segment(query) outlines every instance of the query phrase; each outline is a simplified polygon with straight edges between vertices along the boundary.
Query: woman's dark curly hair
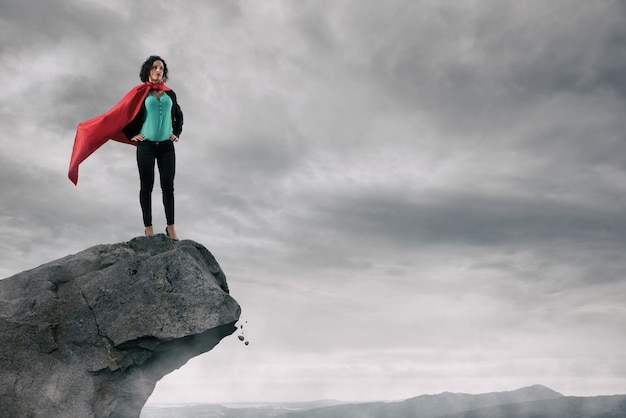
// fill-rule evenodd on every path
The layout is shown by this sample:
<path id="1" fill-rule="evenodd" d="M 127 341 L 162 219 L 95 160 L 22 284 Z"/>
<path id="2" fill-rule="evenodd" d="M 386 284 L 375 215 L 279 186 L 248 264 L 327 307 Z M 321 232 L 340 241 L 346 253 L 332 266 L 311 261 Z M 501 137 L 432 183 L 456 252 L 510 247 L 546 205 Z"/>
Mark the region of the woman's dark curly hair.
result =
<path id="1" fill-rule="evenodd" d="M 164 67 L 162 80 L 163 82 L 167 81 L 168 77 L 168 70 L 166 62 L 159 56 L 153 55 L 148 58 L 143 64 L 140 71 L 140 78 L 143 83 L 149 80 L 150 72 L 155 61 L 159 60 L 163 62 Z"/>

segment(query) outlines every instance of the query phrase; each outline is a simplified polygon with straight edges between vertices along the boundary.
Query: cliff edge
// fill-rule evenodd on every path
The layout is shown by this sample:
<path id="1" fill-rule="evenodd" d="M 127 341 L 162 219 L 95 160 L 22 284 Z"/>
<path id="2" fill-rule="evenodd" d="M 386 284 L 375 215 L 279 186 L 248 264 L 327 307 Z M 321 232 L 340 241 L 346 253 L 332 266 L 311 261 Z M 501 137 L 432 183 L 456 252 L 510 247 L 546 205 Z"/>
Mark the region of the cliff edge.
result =
<path id="1" fill-rule="evenodd" d="M 237 302 L 230 296 L 225 276 L 216 260 L 206 248 L 193 241 L 174 241 L 161 235 L 140 237 L 125 243 L 96 246 L 0 281 L 0 400 L 0 417 L 139 417 L 143 406 L 152 392 L 157 381 L 195 356 L 212 349 L 223 338 L 233 333 L 241 311 Z"/>

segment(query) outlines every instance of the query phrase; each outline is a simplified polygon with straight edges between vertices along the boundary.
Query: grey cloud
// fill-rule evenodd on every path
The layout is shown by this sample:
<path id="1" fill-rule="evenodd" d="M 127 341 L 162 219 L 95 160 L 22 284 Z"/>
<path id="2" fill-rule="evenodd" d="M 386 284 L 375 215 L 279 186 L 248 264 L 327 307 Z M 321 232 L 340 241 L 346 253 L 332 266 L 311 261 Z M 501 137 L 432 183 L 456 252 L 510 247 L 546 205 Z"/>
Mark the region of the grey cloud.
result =
<path id="1" fill-rule="evenodd" d="M 94 213 L 102 213 L 100 209 L 105 209 L 104 213 L 111 222 L 117 215 L 106 211 L 106 207 L 103 203 L 82 194 L 66 179 L 66 167 L 44 166 L 30 166 L 28 170 L 21 169 L 22 164 L 29 159 L 25 154 L 22 158 L 9 159 L 0 155 L 0 176 L 3 180 L 0 184 L 0 194 L 2 198 L 2 211 L 6 214 L 13 214 L 24 220 L 33 227 L 56 232 L 67 224 L 88 225 L 92 222 Z"/>
<path id="2" fill-rule="evenodd" d="M 492 119 L 497 113 L 519 111 L 547 97 L 564 92 L 585 95 L 608 89 L 621 92 L 624 61 L 618 51 L 623 50 L 624 12 L 615 1 L 602 8 L 583 2 L 574 7 L 568 2 L 545 3 L 535 2 L 520 4 L 487 1 L 469 6 L 444 2 L 430 5 L 404 3 L 392 13 L 395 8 L 367 3 L 358 9 L 360 13 L 344 17 L 344 21 L 360 41 L 351 44 L 361 55 L 364 63 L 369 62 L 373 80 L 384 86 L 393 97 L 417 111 L 428 112 L 443 125 L 460 130 L 491 129 L 507 125 L 507 119 Z"/>
<path id="3" fill-rule="evenodd" d="M 265 136 L 251 135 L 250 137 L 236 141 L 233 147 L 219 153 L 219 157 L 229 161 L 229 167 L 237 173 L 240 181 L 256 183 L 261 174 L 263 181 L 272 181 L 273 173 L 280 174 L 284 173 L 297 164 L 300 151 L 289 143 L 289 138 L 274 136 Z"/>
<path id="4" fill-rule="evenodd" d="M 112 23 L 120 19 L 120 15 L 105 7 L 92 8 L 88 6 L 83 2 L 67 2 L 61 1 L 39 2 L 35 0 L 26 0 L 18 2 L 3 0 L 0 4 L 0 19 L 4 20 L 3 39 L 12 39 L 13 48 L 18 44 L 41 47 L 46 46 L 53 47 L 64 39 L 71 39 L 77 36 L 97 42 L 105 34 L 109 32 Z"/>
<path id="5" fill-rule="evenodd" d="M 402 195 L 382 193 L 340 197 L 336 195 L 332 202 L 326 201 L 316 208 L 317 222 L 340 236 L 351 237 L 355 246 L 359 242 L 375 242 L 411 251 L 421 248 L 446 245 L 451 249 L 465 246 L 494 247 L 513 250 L 532 250 L 541 253 L 550 247 L 576 248 L 579 252 L 591 247 L 612 248 L 625 246 L 626 224 L 622 218 L 621 208 L 591 208 L 548 199 L 519 198 L 473 194 L 439 194 L 435 196 Z"/>
<path id="6" fill-rule="evenodd" d="M 333 52 L 337 42 L 335 29 L 333 26 L 333 11 L 320 9 L 315 2 L 306 1 L 297 3 L 288 4 L 289 11 L 293 17 L 295 29 L 306 39 L 305 45 L 309 48 L 314 49 L 321 48 L 325 53 Z"/>

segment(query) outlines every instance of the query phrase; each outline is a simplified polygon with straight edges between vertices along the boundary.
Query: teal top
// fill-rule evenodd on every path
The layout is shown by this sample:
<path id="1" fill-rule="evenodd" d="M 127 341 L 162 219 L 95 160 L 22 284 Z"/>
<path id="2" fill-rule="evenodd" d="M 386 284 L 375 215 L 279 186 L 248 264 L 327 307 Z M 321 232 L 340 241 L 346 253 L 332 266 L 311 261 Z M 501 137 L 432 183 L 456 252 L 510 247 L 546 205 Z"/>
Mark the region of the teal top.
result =
<path id="1" fill-rule="evenodd" d="M 164 93 L 158 98 L 153 94 L 149 93 L 145 100 L 146 115 L 141 132 L 146 140 L 155 141 L 161 141 L 170 140 L 170 137 L 173 132 L 172 123 L 172 108 L 173 104 L 172 100 L 168 94 Z"/>

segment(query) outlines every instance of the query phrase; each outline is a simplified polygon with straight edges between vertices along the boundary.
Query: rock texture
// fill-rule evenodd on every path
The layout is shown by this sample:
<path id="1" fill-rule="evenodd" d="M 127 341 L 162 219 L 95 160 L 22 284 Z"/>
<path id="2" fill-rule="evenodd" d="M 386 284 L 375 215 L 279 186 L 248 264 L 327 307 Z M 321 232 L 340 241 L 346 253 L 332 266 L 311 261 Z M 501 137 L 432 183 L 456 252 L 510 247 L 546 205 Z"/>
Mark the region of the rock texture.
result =
<path id="1" fill-rule="evenodd" d="M 176 242 L 161 235 L 136 238 L 126 243 L 96 246 L 0 281 L 0 417 L 139 417 L 143 406 L 152 392 L 157 381 L 195 356 L 212 349 L 222 338 L 234 333 L 241 308 L 229 294 L 225 276 L 215 259 L 205 247 L 193 241 Z"/>

